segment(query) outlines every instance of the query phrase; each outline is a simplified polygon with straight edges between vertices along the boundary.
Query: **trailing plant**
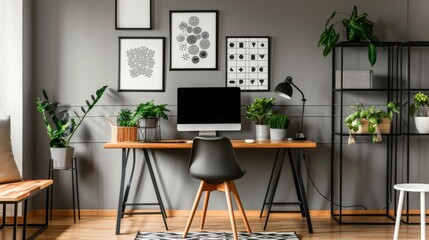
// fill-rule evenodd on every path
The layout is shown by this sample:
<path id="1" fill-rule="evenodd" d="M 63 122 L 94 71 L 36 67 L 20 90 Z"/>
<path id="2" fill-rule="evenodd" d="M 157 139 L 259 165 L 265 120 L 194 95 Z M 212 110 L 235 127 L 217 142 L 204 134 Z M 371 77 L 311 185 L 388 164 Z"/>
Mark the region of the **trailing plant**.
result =
<path id="1" fill-rule="evenodd" d="M 414 104 L 413 102 L 410 106 L 410 115 L 413 116 L 427 116 L 427 114 L 425 114 L 422 112 L 422 108 L 426 106 L 427 108 L 429 105 L 429 97 L 425 94 L 421 92 L 419 92 L 414 95 Z"/>
<path id="2" fill-rule="evenodd" d="M 128 109 L 121 109 L 118 115 L 117 120 L 117 126 L 122 127 L 133 127 L 137 126 L 137 121 L 133 121 L 133 116 L 134 114 Z"/>
<path id="3" fill-rule="evenodd" d="M 336 21 L 332 24 L 331 22 L 335 17 L 337 13 L 336 11 L 332 13 L 330 17 L 327 21 L 325 25 L 325 30 L 321 35 L 318 43 L 318 47 L 324 46 L 323 56 L 326 57 L 331 51 L 338 41 L 339 40 L 341 31 L 345 28 L 346 30 L 347 41 L 368 41 L 368 58 L 372 67 L 376 63 L 377 57 L 377 50 L 376 46 L 378 45 L 380 41 L 373 33 L 374 22 L 367 19 L 368 14 L 366 13 L 358 14 L 356 5 L 353 10 L 353 11 L 348 19 L 346 18 Z M 342 23 L 337 29 L 334 27 L 339 24 Z"/>
<path id="4" fill-rule="evenodd" d="M 103 95 L 108 86 L 104 86 L 97 90 L 95 96 L 91 94 L 91 100 L 86 100 L 86 106 L 81 106 L 81 110 L 83 114 L 81 117 L 75 110 L 74 112 L 77 117 L 70 118 L 68 110 L 58 111 L 59 102 L 50 102 L 47 93 L 43 88 L 43 99 L 37 97 L 37 109 L 42 115 L 44 124 L 45 124 L 48 134 L 51 140 L 50 142 L 50 146 L 56 148 L 64 147 L 68 147 L 73 136 L 89 112 L 96 104 Z"/>
<path id="5" fill-rule="evenodd" d="M 274 104 L 275 98 L 272 98 L 268 99 L 264 97 L 265 98 L 255 98 L 253 103 L 250 105 L 245 106 L 245 117 L 251 121 L 255 122 L 255 124 L 266 125 L 273 114 L 272 108 Z"/>
<path id="6" fill-rule="evenodd" d="M 289 119 L 287 115 L 281 115 L 273 114 L 268 123 L 270 128 L 275 129 L 287 129 L 289 125 Z"/>
<path id="7" fill-rule="evenodd" d="M 381 142 L 381 134 L 379 130 L 379 125 L 382 121 L 384 117 L 392 120 L 394 113 L 400 113 L 397 106 L 394 102 L 390 102 L 386 105 L 388 110 L 387 113 L 385 111 L 377 109 L 373 106 L 371 106 L 366 109 L 363 104 L 359 103 L 350 107 L 355 111 L 345 118 L 345 123 L 349 130 L 350 135 L 349 138 L 349 144 L 355 143 L 354 136 L 353 138 L 352 133 L 356 132 L 362 124 L 362 120 L 365 119 L 368 121 L 368 131 L 372 136 L 372 142 Z"/>

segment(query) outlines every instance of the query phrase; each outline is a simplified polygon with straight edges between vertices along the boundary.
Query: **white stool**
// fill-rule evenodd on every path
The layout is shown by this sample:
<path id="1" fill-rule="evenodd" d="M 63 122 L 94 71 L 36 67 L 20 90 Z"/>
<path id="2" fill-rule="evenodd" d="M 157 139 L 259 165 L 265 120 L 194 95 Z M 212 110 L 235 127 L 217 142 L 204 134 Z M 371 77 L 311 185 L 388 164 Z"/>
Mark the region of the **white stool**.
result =
<path id="1" fill-rule="evenodd" d="M 425 193 L 429 191 L 429 184 L 411 183 L 407 184 L 400 184 L 394 185 L 395 189 L 400 191 L 398 206 L 396 221 L 394 235 L 394 240 L 398 239 L 400 225 L 401 219 L 402 208 L 403 204 L 404 194 L 405 191 L 410 192 L 420 192 L 420 202 L 421 230 L 421 239 L 424 240 L 425 238 L 425 226 L 426 222 L 425 213 Z"/>

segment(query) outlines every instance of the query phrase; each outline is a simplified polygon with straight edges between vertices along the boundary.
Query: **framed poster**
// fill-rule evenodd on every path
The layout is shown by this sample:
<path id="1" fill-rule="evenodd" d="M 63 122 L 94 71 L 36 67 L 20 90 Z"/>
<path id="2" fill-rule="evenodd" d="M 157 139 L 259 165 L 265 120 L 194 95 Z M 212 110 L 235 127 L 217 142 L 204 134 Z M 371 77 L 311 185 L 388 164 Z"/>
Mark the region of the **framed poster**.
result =
<path id="1" fill-rule="evenodd" d="M 217 55 L 218 51 L 218 11 L 170 11 L 170 70 L 218 70 L 218 65 Z"/>
<path id="2" fill-rule="evenodd" d="M 267 36 L 263 37 L 227 37 L 226 38 L 226 87 L 240 87 L 242 91 L 270 91 L 270 37 Z"/>
<path id="3" fill-rule="evenodd" d="M 152 0 L 115 0 L 115 29 L 132 30 L 152 29 Z"/>
<path id="4" fill-rule="evenodd" d="M 165 65 L 164 53 L 165 51 L 165 37 L 119 37 L 119 84 L 118 91 L 164 91 Z"/>

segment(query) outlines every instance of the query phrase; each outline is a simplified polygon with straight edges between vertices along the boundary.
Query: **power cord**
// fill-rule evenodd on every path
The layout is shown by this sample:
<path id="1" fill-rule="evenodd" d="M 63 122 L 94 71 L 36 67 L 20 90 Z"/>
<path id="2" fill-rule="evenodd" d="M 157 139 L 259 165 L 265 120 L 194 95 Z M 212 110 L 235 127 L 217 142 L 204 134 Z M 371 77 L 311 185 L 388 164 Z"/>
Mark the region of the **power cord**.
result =
<path id="1" fill-rule="evenodd" d="M 338 207 L 346 208 L 350 208 L 359 207 L 365 209 L 363 210 L 368 210 L 365 206 L 360 204 L 356 205 L 351 205 L 341 206 L 330 199 L 321 193 L 317 187 L 316 186 L 312 179 L 310 174 L 309 171 L 307 164 L 306 159 L 304 152 L 303 151 L 302 155 L 304 162 L 303 160 L 306 169 L 307 175 L 311 183 L 315 189 L 319 194 L 322 197 L 334 205 Z"/>

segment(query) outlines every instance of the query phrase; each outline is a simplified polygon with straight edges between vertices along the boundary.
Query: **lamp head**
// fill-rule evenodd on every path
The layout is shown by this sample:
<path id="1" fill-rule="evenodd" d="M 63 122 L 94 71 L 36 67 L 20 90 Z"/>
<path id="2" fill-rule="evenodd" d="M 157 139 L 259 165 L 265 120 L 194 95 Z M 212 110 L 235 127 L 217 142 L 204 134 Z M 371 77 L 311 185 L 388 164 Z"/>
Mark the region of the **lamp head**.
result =
<path id="1" fill-rule="evenodd" d="M 293 94 L 293 89 L 291 84 L 292 82 L 292 77 L 288 76 L 285 80 L 285 81 L 277 85 L 275 89 L 274 90 L 275 93 L 282 97 L 290 100 Z"/>

